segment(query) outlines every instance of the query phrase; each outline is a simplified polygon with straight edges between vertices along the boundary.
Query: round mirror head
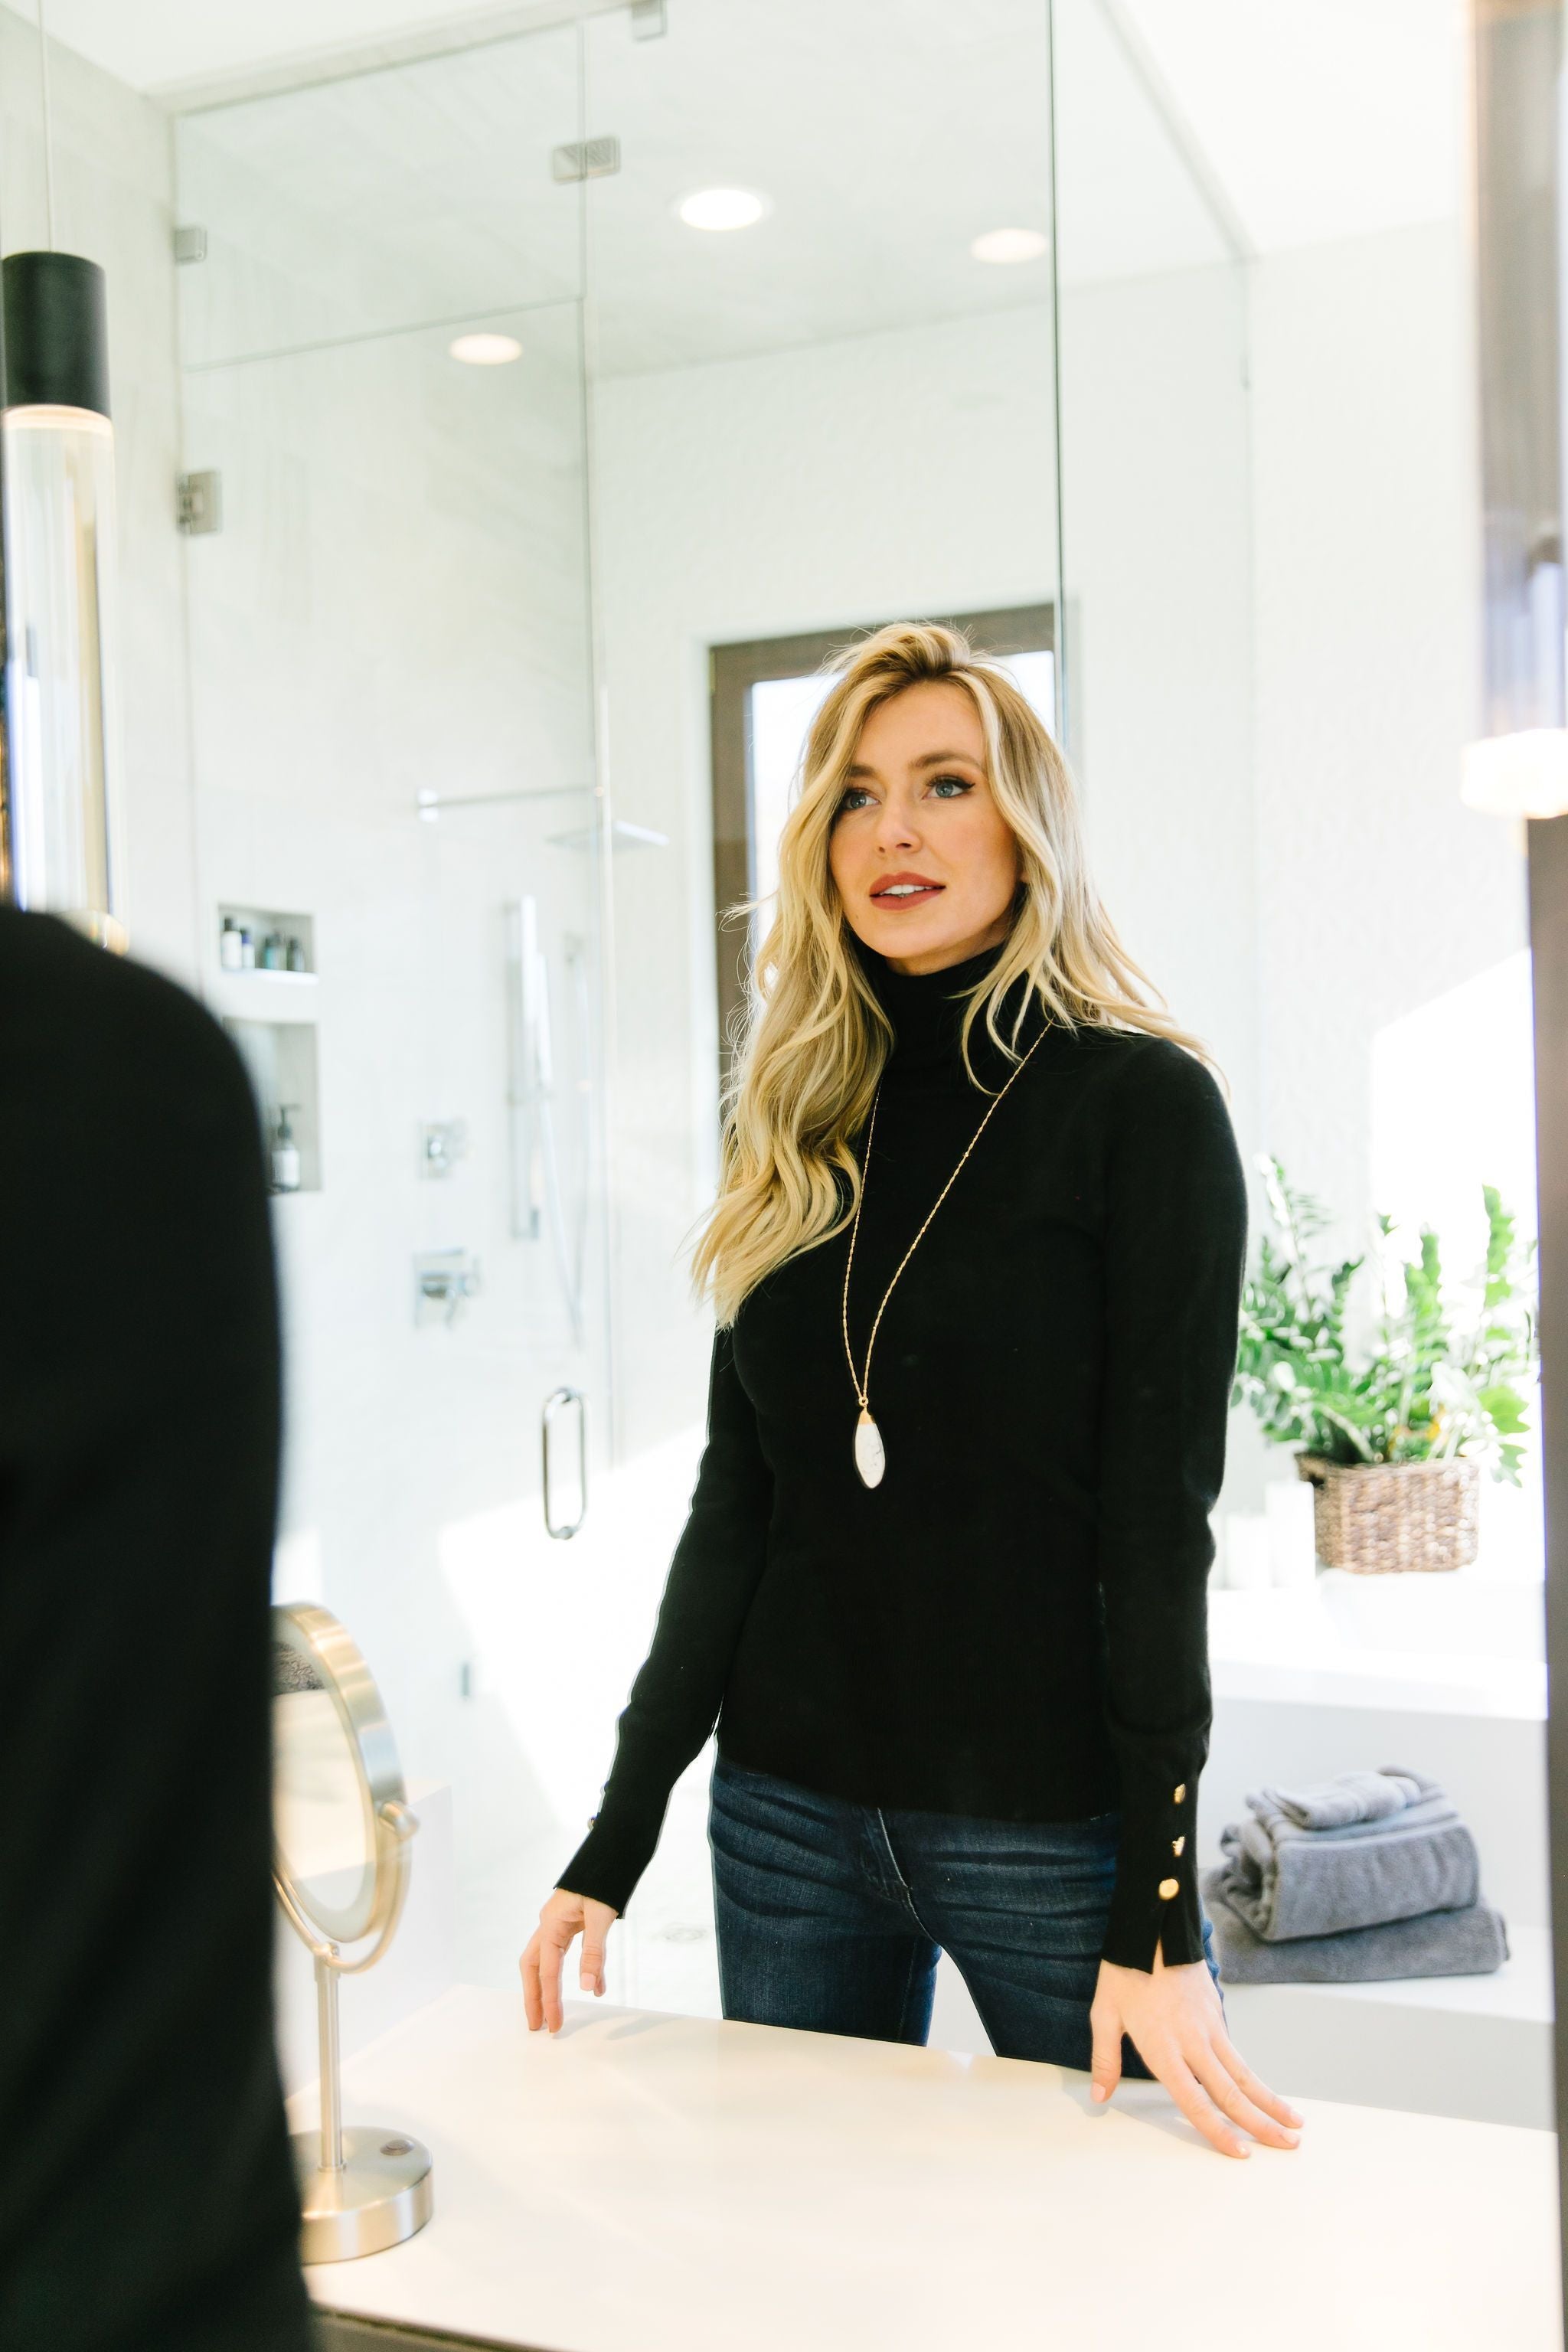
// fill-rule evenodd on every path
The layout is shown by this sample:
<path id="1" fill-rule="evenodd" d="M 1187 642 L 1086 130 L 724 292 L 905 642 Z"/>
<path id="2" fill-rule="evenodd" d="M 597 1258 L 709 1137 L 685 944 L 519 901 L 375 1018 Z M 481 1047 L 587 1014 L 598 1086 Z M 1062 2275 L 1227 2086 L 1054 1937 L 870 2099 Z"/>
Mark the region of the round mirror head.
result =
<path id="1" fill-rule="evenodd" d="M 357 1941 L 382 1925 L 393 1899 L 395 1874 L 385 1865 L 386 1838 L 378 1832 L 384 1807 L 405 1805 L 405 1791 L 392 1732 L 374 1681 L 360 1652 L 340 1622 L 321 1607 L 301 1603 L 274 1607 L 273 1793 L 274 1866 L 285 1901 L 321 1937 L 335 1944 Z"/>

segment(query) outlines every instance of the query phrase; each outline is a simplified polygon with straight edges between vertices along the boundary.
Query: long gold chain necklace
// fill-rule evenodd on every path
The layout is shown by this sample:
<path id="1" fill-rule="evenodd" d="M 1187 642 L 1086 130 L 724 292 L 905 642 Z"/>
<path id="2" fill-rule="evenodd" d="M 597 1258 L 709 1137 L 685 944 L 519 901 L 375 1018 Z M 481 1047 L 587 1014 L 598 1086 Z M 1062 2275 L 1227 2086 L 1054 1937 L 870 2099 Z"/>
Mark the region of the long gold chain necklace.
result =
<path id="1" fill-rule="evenodd" d="M 879 1321 L 896 1282 L 981 1136 L 988 1121 L 1047 1033 L 1043 1029 L 983 1116 L 979 1127 L 899 1264 L 878 1308 L 867 1346 L 864 1374 L 857 1373 L 848 1337 L 847 1305 L 850 1274 L 868 1175 L 880 1080 L 874 1095 L 859 1197 L 855 1213 L 844 1280 L 842 1318 L 845 1350 L 859 1408 L 854 1441 L 855 1465 L 863 1484 L 871 1488 L 880 1483 L 886 1468 L 886 1454 L 881 1433 L 868 1409 L 868 1387 L 871 1353 Z"/>

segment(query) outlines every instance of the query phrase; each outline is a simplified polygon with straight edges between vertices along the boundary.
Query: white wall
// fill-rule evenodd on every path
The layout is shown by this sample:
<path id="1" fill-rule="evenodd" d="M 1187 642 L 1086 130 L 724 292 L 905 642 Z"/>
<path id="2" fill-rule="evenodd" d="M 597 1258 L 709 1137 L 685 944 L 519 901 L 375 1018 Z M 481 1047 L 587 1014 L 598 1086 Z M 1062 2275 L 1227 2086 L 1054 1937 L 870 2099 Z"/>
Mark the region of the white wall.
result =
<path id="1" fill-rule="evenodd" d="M 1167 999 L 1171 1014 L 1206 1043 L 1231 1089 L 1231 1113 L 1245 1148 L 1258 1132 L 1259 1096 L 1251 725 L 1250 504 L 1244 298 L 1238 272 L 1225 265 L 1068 291 L 1062 303 L 1063 484 L 1069 624 L 1077 628 L 1074 752 L 1088 809 L 1091 856 L 1101 897 L 1127 950 Z"/>
<path id="2" fill-rule="evenodd" d="M 1458 754 L 1479 727 L 1479 525 L 1468 286 L 1458 225 L 1441 223 L 1280 254 L 1256 266 L 1253 301 L 1258 756 L 1260 901 L 1271 916 L 1261 930 L 1267 1127 L 1283 1158 L 1349 1214 L 1365 1202 L 1373 1117 L 1368 1054 L 1381 1031 L 1515 953 L 1526 940 L 1522 864 L 1507 827 L 1460 806 Z M 1484 1074 L 1457 1056 L 1433 1074 L 1444 1126 L 1462 1132 Z"/>
<path id="3" fill-rule="evenodd" d="M 117 622 L 133 952 L 189 982 L 195 965 L 192 798 L 183 599 L 182 546 L 175 521 L 176 475 L 182 470 L 171 237 L 173 215 L 170 119 L 156 107 L 53 39 L 48 48 L 55 194 L 54 244 L 100 263 L 107 272 L 110 394 L 114 419 L 121 580 Z M 8 254 L 48 243 L 37 35 L 8 7 L 0 6 L 0 236 Z"/>
<path id="4" fill-rule="evenodd" d="M 1496 1182 L 1526 1234 L 1536 1223 L 1525 866 L 1515 829 L 1466 809 L 1458 799 L 1460 748 L 1479 730 L 1480 559 L 1472 299 L 1459 224 L 1447 220 L 1274 255 L 1255 266 L 1252 292 L 1258 869 L 1264 1131 L 1295 1182 L 1321 1198 L 1337 1220 L 1322 1246 L 1379 1255 L 1374 1210 L 1401 1220 L 1388 1258 L 1415 1256 L 1421 1223 L 1437 1229 L 1446 1270 L 1468 1277 L 1486 1245 L 1481 1182 Z M 1495 1573 L 1540 1574 L 1541 1462 L 1532 1451 L 1521 1489 L 1485 1480 L 1481 1500 L 1485 1555 Z M 1363 1275 L 1352 1323 L 1364 1328 L 1375 1307 L 1375 1287 Z"/>

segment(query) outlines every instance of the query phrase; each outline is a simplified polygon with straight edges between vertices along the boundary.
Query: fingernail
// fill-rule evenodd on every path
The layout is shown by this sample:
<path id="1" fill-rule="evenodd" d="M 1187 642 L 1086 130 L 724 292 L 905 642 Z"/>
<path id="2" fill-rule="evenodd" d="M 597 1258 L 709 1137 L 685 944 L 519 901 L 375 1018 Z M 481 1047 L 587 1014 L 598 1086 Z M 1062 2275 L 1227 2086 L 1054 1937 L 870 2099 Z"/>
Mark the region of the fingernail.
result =
<path id="1" fill-rule="evenodd" d="M 1091 2098 L 1098 2103 L 1103 2100 L 1105 2094 L 1102 2085 L 1096 2084 L 1091 2086 Z"/>

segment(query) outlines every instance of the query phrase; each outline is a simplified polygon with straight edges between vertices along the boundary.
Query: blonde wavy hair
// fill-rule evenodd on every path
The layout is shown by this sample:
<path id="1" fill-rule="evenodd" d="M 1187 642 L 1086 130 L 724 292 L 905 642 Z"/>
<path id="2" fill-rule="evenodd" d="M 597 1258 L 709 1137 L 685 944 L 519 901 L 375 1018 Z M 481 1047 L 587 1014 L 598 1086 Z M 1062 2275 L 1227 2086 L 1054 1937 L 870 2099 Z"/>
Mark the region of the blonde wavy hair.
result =
<path id="1" fill-rule="evenodd" d="M 721 1182 L 690 1263 L 694 1295 L 710 1297 L 720 1328 L 731 1324 L 747 1293 L 778 1265 L 843 1230 L 858 1205 L 861 1175 L 849 1140 L 863 1128 L 894 1033 L 846 936 L 846 915 L 829 868 L 829 837 L 868 716 L 882 703 L 920 681 L 952 682 L 971 696 L 984 730 L 989 788 L 1017 844 L 1020 869 L 1013 927 L 994 968 L 970 991 L 961 1027 L 964 1066 L 977 1085 L 969 1040 L 978 1020 L 1007 1060 L 1020 1059 L 1016 1041 L 1032 992 L 1022 991 L 1010 1040 L 998 1028 L 997 1010 L 1018 974 L 1026 972 L 1049 1017 L 1067 1026 L 1141 1031 L 1170 1038 L 1217 1069 L 1203 1043 L 1145 999 L 1167 1002 L 1122 946 L 1089 878 L 1075 785 L 1057 745 L 1016 682 L 952 626 L 898 621 L 848 644 L 823 666 L 837 674 L 807 735 L 779 846 L 776 913 L 760 948 L 731 1034 L 732 1070 L 721 1099 Z M 721 920 L 749 919 L 761 898 L 735 901 Z M 850 1201 L 844 1206 L 834 1171 L 847 1177 Z"/>

